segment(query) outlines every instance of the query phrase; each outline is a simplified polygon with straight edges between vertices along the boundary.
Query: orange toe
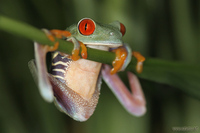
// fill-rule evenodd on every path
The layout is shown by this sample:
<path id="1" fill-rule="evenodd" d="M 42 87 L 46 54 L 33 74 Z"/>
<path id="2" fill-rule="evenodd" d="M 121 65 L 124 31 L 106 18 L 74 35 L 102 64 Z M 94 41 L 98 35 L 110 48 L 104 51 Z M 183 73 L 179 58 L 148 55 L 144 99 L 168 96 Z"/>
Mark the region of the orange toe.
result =
<path id="1" fill-rule="evenodd" d="M 81 54 L 82 58 L 87 59 L 87 49 L 85 45 L 81 42 L 79 42 L 81 47 Z"/>
<path id="2" fill-rule="evenodd" d="M 145 61 L 145 57 L 143 56 L 138 52 L 133 51 L 132 54 L 137 60 L 136 69 L 137 72 L 140 73 L 143 71 L 143 62 Z"/>
<path id="3" fill-rule="evenodd" d="M 80 58 L 79 53 L 79 49 L 76 49 L 72 50 L 72 60 L 76 61 L 77 60 Z"/>
<path id="4" fill-rule="evenodd" d="M 114 74 L 118 72 L 122 67 L 124 63 L 127 56 L 127 52 L 125 48 L 124 47 L 120 47 L 118 48 L 112 51 L 114 51 L 116 55 L 116 58 L 115 59 L 112 63 L 113 67 L 110 72 L 110 74 Z"/>

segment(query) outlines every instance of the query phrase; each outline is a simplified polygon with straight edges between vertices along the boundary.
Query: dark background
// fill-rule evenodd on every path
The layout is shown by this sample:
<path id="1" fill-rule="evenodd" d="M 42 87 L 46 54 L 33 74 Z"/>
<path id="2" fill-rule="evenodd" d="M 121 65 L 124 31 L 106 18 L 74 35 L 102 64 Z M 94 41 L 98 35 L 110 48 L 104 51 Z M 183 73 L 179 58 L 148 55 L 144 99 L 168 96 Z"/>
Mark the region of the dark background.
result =
<path id="1" fill-rule="evenodd" d="M 164 84 L 160 84 L 140 79 L 147 101 L 147 113 L 142 117 L 136 117 L 128 114 L 104 83 L 102 86 L 101 93 L 98 105 L 92 117 L 86 122 L 82 123 L 74 121 L 66 115 L 58 111 L 54 105 L 47 103 L 42 99 L 29 71 L 27 63 L 34 58 L 33 47 L 33 42 L 29 40 L 0 31 L 0 133 L 168 133 L 173 132 L 172 127 L 192 127 L 200 128 L 200 103 L 198 100 L 183 93 L 177 89 Z M 130 44 L 133 49 L 140 52 L 147 57 L 154 57 L 166 60 L 182 61 L 191 64 L 199 64 L 200 52 L 200 1 L 196 0 L 164 0 L 160 1 L 150 0 L 78 0 L 53 0 L 49 1 L 45 0 L 0 0 L 0 14 L 18 20 L 28 23 L 38 28 L 57 29 L 64 29 L 72 24 L 77 23 L 82 17 L 89 17 L 101 23 L 109 23 L 117 19 L 126 26 L 127 31 L 124 37 L 124 41 Z M 120 74 L 124 76 L 125 72 Z M 198 130 L 194 132 L 200 132 L 199 128 Z"/>

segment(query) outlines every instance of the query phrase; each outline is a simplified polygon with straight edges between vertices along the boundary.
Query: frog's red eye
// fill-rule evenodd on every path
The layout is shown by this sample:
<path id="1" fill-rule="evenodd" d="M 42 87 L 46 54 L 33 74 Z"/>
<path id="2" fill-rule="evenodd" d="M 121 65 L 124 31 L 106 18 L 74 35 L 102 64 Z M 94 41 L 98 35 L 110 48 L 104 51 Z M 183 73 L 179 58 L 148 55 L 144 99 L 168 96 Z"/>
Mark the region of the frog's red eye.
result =
<path id="1" fill-rule="evenodd" d="M 121 23 L 120 24 L 120 31 L 122 34 L 123 37 L 124 35 L 126 31 L 126 30 L 125 26 Z"/>
<path id="2" fill-rule="evenodd" d="M 93 20 L 89 19 L 84 19 L 80 21 L 78 27 L 80 33 L 84 35 L 90 35 L 94 32 L 95 28 L 95 24 Z"/>

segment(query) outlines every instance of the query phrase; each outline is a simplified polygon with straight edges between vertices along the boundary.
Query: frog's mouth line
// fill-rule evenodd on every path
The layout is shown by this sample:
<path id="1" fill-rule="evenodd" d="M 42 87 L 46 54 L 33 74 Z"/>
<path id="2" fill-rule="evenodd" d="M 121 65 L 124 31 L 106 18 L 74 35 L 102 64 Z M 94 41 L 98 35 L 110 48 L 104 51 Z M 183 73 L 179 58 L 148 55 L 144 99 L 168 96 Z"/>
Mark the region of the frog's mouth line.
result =
<path id="1" fill-rule="evenodd" d="M 102 50 L 107 51 L 110 49 L 108 48 L 116 48 L 122 46 L 123 46 L 123 44 L 117 43 L 112 43 L 108 44 L 107 42 L 107 44 L 101 43 L 103 44 L 99 43 L 86 43 L 85 45 L 90 48 Z"/>

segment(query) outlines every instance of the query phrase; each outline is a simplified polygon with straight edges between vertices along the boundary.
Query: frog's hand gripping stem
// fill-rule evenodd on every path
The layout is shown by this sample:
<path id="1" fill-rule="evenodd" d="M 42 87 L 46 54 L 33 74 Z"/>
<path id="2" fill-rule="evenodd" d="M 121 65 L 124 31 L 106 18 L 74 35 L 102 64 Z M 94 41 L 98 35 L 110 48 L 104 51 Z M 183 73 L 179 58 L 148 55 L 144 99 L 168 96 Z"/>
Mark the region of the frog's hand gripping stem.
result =
<path id="1" fill-rule="evenodd" d="M 29 63 L 29 67 L 34 78 L 39 88 L 40 93 L 44 99 L 48 102 L 53 102 L 54 98 L 53 90 L 50 82 L 49 79 L 47 72 L 46 63 L 46 53 L 50 51 L 55 49 L 46 45 L 41 45 L 36 42 L 34 43 L 35 53 L 35 61 L 33 60 L 32 59 Z"/>
<path id="2" fill-rule="evenodd" d="M 133 94 L 132 95 L 124 84 L 120 79 L 117 74 L 112 75 L 108 72 L 110 72 L 110 68 L 109 66 L 104 64 L 102 71 L 102 75 L 104 80 L 112 91 L 116 96 L 128 112 L 136 116 L 140 116 L 144 114 L 145 114 L 146 110 L 145 104 L 146 104 L 145 98 L 143 93 L 139 82 L 136 76 L 130 72 L 128 72 L 128 76 L 131 89 L 131 90 Z"/>
<path id="3" fill-rule="evenodd" d="M 124 43 L 123 46 L 120 47 L 111 51 L 115 52 L 116 56 L 114 61 L 112 63 L 113 67 L 110 72 L 110 74 L 114 74 L 118 72 L 119 71 L 124 71 L 126 67 L 127 67 L 131 60 L 132 56 L 132 51 L 128 44 Z"/>
<path id="4" fill-rule="evenodd" d="M 66 41 L 71 41 L 74 45 L 74 49 L 72 51 L 72 60 L 76 61 L 77 60 L 80 58 L 79 54 L 80 46 L 82 50 L 81 49 L 81 54 L 82 58 L 86 59 L 87 57 L 87 50 L 85 45 L 81 42 L 77 40 L 73 37 L 72 37 L 70 32 L 65 30 L 59 30 L 55 29 L 48 31 L 50 30 L 44 29 L 43 30 L 46 34 L 49 39 L 53 42 L 55 42 L 55 37 L 61 39 L 65 38 L 68 40 Z M 57 41 L 56 43 L 58 43 Z"/>

